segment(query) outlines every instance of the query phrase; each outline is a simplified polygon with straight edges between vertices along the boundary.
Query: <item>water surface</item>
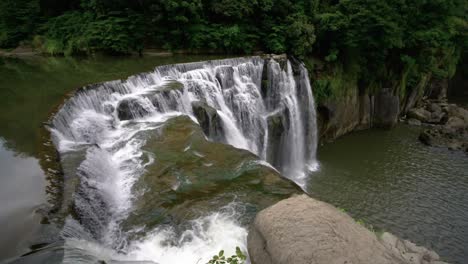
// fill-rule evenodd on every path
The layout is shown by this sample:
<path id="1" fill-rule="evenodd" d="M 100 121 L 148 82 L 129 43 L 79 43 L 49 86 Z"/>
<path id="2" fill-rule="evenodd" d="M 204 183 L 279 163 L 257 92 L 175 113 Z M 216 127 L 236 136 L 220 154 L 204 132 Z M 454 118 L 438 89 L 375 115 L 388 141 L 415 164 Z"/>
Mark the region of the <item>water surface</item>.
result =
<path id="1" fill-rule="evenodd" d="M 320 171 L 310 177 L 309 190 L 312 196 L 324 200 L 344 209 L 357 219 L 361 219 L 378 229 L 389 230 L 397 235 L 436 250 L 444 260 L 454 263 L 465 263 L 468 258 L 468 157 L 464 153 L 425 147 L 417 141 L 418 128 L 400 126 L 391 131 L 372 130 L 353 133 L 319 148 Z M 78 59 L 60 58 L 0 59 L 0 224 L 2 228 L 0 234 L 0 261 L 25 253 L 35 237 L 36 230 L 40 229 L 41 211 L 47 204 L 45 175 L 52 169 L 46 161 L 51 158 L 43 153 L 44 132 L 41 128 L 42 122 L 47 121 L 51 111 L 61 104 L 65 95 L 71 91 L 86 84 L 122 78 L 140 72 L 149 71 L 157 65 L 190 61 L 199 61 L 217 58 L 202 56 L 194 57 L 180 56 L 162 58 L 98 58 Z"/>
<path id="2" fill-rule="evenodd" d="M 352 133 L 320 148 L 318 153 L 321 169 L 309 179 L 309 190 L 312 196 L 333 204 L 347 211 L 356 219 L 360 219 L 377 229 L 389 231 L 401 237 L 433 249 L 440 254 L 443 259 L 452 263 L 467 263 L 468 257 L 468 156 L 462 152 L 455 152 L 444 149 L 427 147 L 417 140 L 421 128 L 401 125 L 391 131 L 371 130 Z"/>

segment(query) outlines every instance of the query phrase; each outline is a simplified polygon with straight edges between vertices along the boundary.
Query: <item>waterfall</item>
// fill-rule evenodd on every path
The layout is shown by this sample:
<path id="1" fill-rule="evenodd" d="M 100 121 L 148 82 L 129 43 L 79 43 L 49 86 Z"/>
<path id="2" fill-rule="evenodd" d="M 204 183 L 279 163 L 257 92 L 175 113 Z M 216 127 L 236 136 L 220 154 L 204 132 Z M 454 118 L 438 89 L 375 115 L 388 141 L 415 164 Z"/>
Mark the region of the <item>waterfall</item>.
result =
<path id="1" fill-rule="evenodd" d="M 132 186 L 148 165 L 158 158 L 142 150 L 145 140 L 136 136 L 138 132 L 155 129 L 172 117 L 183 115 L 188 116 L 201 127 L 205 135 L 209 140 L 226 144 L 249 151 L 268 163 L 301 187 L 305 188 L 308 172 L 316 167 L 315 155 L 317 142 L 315 107 L 307 71 L 301 63 L 292 62 L 284 58 L 270 58 L 251 57 L 162 66 L 158 67 L 152 72 L 136 75 L 122 81 L 113 81 L 85 87 L 77 91 L 60 109 L 53 118 L 51 129 L 54 142 L 64 161 L 69 153 L 83 153 L 75 174 L 81 179 L 74 195 L 74 209 L 80 222 L 69 220 L 64 229 L 67 234 L 84 233 L 94 241 L 86 240 L 86 246 L 77 242 L 77 237 L 67 236 L 67 242 L 73 250 L 68 250 L 69 262 L 80 263 L 71 252 L 88 247 L 90 243 L 115 250 L 114 254 L 102 249 L 111 258 L 125 260 L 139 260 L 174 261 L 175 256 L 154 257 L 143 249 L 171 234 L 170 230 L 158 231 L 137 246 L 129 244 L 119 226 L 119 221 L 126 218 L 132 209 Z M 226 240 L 226 246 L 245 243 L 246 230 L 224 215 L 215 214 L 193 222 L 194 228 L 206 221 L 212 226 L 203 234 L 215 240 Z M 187 262 L 195 255 L 192 251 L 166 246 L 162 251 L 182 255 Z M 231 235 L 233 242 L 220 237 L 221 228 L 216 225 L 223 225 L 235 231 Z M 208 242 L 201 240 L 191 248 L 211 246 Z M 119 251 L 127 251 L 126 257 L 119 256 Z"/>

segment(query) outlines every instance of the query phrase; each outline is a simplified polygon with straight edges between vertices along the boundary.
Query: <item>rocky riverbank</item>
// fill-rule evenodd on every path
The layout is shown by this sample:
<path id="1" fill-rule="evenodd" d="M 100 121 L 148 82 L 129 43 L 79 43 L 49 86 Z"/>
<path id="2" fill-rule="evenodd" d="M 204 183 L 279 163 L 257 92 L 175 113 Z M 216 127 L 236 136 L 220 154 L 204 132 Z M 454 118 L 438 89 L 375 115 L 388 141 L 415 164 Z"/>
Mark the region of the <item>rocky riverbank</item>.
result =
<path id="1" fill-rule="evenodd" d="M 288 263 L 303 264 L 341 264 L 345 263 L 362 264 L 374 263 L 379 264 L 395 263 L 408 264 L 445 264 L 440 259 L 437 253 L 406 240 L 402 240 L 389 233 L 384 233 L 378 236 L 353 220 L 350 216 L 331 205 L 311 198 L 306 195 L 300 195 L 283 200 L 272 206 L 263 210 L 257 215 L 248 235 L 248 247 L 251 260 L 253 264 L 284 264 Z"/>
<path id="2" fill-rule="evenodd" d="M 406 122 L 411 125 L 422 125 L 428 128 L 420 133 L 419 140 L 423 143 L 429 146 L 442 147 L 452 150 L 462 150 L 468 153 L 468 110 L 455 104 L 450 104 L 445 100 L 436 100 L 424 99 L 414 108 L 410 109 L 406 117 Z"/>

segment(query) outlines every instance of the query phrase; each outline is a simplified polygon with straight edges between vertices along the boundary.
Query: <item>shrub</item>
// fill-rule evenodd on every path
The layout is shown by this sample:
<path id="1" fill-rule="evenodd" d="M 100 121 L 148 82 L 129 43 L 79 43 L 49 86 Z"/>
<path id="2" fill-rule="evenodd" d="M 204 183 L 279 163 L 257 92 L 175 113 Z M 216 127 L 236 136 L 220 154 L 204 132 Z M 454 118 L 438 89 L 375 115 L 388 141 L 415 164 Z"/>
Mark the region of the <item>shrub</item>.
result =
<path id="1" fill-rule="evenodd" d="M 206 264 L 241 264 L 245 263 L 246 257 L 242 252 L 239 247 L 236 247 L 236 254 L 229 257 L 224 256 L 224 250 L 221 250 L 218 255 L 213 256 L 213 258 Z"/>

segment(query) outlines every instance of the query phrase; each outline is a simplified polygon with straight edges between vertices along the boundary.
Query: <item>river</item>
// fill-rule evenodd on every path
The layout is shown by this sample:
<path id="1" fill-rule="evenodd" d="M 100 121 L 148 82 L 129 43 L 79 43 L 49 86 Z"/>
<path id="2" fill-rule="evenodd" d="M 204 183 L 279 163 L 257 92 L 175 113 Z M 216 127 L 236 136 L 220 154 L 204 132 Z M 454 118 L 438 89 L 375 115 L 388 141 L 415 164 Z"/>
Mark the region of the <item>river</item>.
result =
<path id="1" fill-rule="evenodd" d="M 356 132 L 319 147 L 318 154 L 320 169 L 308 176 L 307 190 L 312 196 L 344 209 L 354 217 L 379 230 L 385 230 L 437 251 L 444 260 L 454 263 L 463 263 L 468 257 L 468 166 L 466 154 L 423 146 L 417 140 L 419 128 L 400 125 L 392 131 L 373 130 Z M 47 165 L 54 163 L 51 156 L 43 152 L 44 134 L 42 123 L 47 121 L 52 111 L 63 102 L 65 95 L 77 88 L 87 84 L 123 78 L 136 73 L 152 70 L 156 65 L 213 59 L 219 58 L 214 56 L 175 57 L 119 58 L 99 57 L 82 59 L 56 58 L 0 59 L 0 181 L 0 224 L 2 228 L 0 239 L 0 261 L 12 259 L 28 252 L 32 242 L 52 240 L 40 237 L 45 232 L 39 232 L 44 222 L 43 212 L 49 209 L 55 186 L 46 176 L 57 167 Z M 249 155 L 224 149 L 227 159 L 241 158 L 250 159 Z M 219 147 L 202 145 L 201 149 Z M 168 250 L 176 255 L 182 251 Z M 221 200 L 226 197 L 216 197 Z M 254 210 L 247 208 L 247 212 Z"/>

